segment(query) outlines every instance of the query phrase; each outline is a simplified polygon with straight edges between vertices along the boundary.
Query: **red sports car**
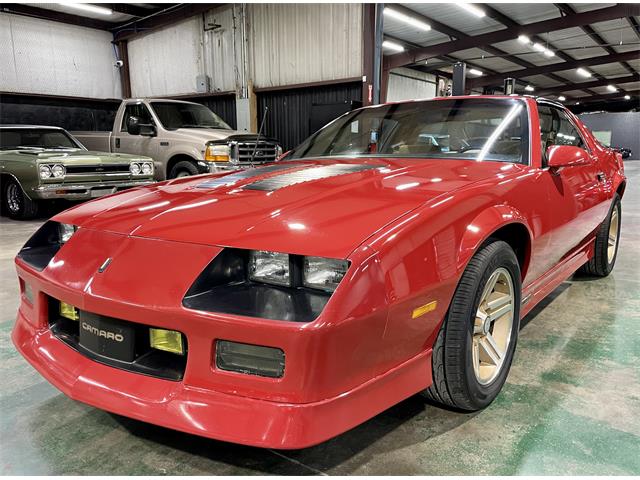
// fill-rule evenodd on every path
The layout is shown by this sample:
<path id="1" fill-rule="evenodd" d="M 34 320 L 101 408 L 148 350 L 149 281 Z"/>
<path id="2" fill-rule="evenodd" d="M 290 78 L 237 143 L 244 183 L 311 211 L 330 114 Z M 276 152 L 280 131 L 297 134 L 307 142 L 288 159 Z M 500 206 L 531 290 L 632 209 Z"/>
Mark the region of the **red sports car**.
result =
<path id="1" fill-rule="evenodd" d="M 16 257 L 22 299 L 12 339 L 20 352 L 49 381 L 72 398 L 114 413 L 179 430 L 236 443 L 287 449 L 311 446 L 344 432 L 419 391 L 440 404 L 469 411 L 485 408 L 500 392 L 512 363 L 521 318 L 578 268 L 596 277 L 609 275 L 616 261 L 625 179 L 620 155 L 601 146 L 575 116 L 557 103 L 525 97 L 473 96 L 388 104 L 355 110 L 332 122 L 274 164 L 233 173 L 182 178 L 120 193 L 71 208 L 43 224 Z"/>

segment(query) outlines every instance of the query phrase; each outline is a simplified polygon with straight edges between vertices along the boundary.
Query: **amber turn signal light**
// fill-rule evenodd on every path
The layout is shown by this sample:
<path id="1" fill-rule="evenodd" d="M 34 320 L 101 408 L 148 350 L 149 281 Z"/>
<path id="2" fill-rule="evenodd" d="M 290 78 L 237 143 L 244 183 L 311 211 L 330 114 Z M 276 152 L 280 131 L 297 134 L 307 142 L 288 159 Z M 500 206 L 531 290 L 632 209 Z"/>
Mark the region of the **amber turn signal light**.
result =
<path id="1" fill-rule="evenodd" d="M 182 335 L 180 332 L 169 330 L 150 328 L 149 330 L 150 340 L 150 344 L 152 348 L 177 354 L 183 355 L 184 351 Z"/>

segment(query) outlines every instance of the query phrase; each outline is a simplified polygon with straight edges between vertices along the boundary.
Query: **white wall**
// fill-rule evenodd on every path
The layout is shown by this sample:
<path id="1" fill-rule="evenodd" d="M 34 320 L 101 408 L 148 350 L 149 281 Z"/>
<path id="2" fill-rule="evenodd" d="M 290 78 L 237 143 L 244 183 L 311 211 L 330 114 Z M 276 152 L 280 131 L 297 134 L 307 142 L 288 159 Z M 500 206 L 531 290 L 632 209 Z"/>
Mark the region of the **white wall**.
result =
<path id="1" fill-rule="evenodd" d="M 112 36 L 109 32 L 0 12 L 0 91 L 97 98 L 121 98 L 120 72 L 114 65 L 116 59 L 111 42 Z"/>
<path id="2" fill-rule="evenodd" d="M 398 68 L 392 70 L 389 75 L 386 100 L 390 102 L 417 99 L 432 98 L 436 96 L 436 78 L 434 75 L 405 68 Z"/>
<path id="3" fill-rule="evenodd" d="M 259 87 L 270 87 L 357 77 L 362 76 L 362 37 L 363 33 L 362 16 L 362 4 L 265 4 L 255 3 L 249 5 L 250 41 L 254 86 Z"/>

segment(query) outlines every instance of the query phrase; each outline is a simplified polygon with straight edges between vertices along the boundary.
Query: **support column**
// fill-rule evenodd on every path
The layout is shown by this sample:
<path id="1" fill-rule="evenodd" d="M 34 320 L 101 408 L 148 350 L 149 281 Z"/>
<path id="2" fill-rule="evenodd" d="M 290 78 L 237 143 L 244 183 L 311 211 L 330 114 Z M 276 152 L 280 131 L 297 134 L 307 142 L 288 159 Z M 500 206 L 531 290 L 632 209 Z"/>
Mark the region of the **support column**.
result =
<path id="1" fill-rule="evenodd" d="M 373 89 L 374 67 L 375 35 L 375 4 L 367 3 L 363 5 L 363 37 L 362 41 L 363 61 L 363 65 L 362 103 L 364 107 L 373 104 Z"/>
<path id="2" fill-rule="evenodd" d="M 132 94 L 131 88 L 130 73 L 128 51 L 128 40 L 121 40 L 114 43 L 115 44 L 118 56 L 118 60 L 122 62 L 122 66 L 119 67 L 122 94 L 123 98 L 131 98 Z"/>
<path id="3" fill-rule="evenodd" d="M 504 81 L 504 94 L 507 95 L 515 94 L 516 92 L 516 80 L 513 78 L 506 78 Z"/>
<path id="4" fill-rule="evenodd" d="M 384 3 L 377 3 L 375 6 L 375 38 L 374 51 L 373 66 L 374 74 L 373 81 L 372 104 L 379 104 L 381 100 L 381 83 L 382 63 L 383 19 Z"/>
<path id="5" fill-rule="evenodd" d="M 462 62 L 457 62 L 453 65 L 452 90 L 452 96 L 458 96 L 465 95 L 466 91 L 466 63 Z"/>
<path id="6" fill-rule="evenodd" d="M 234 22 L 234 44 L 239 46 L 235 53 L 234 59 L 239 73 L 239 82 L 236 86 L 236 110 L 237 130 L 246 132 L 255 133 L 258 131 L 258 118 L 257 99 L 254 90 L 249 62 L 248 41 L 248 33 L 246 13 L 247 4 L 241 4 L 233 6 Z"/>

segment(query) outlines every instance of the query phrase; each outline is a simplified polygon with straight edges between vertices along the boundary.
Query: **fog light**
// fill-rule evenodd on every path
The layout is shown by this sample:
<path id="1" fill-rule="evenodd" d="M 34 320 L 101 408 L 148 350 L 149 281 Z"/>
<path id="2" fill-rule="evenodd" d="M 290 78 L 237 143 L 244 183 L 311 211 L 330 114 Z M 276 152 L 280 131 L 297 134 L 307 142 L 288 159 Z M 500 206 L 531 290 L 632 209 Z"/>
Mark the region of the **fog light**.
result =
<path id="1" fill-rule="evenodd" d="M 282 377 L 284 373 L 285 361 L 284 353 L 281 349 L 233 342 L 222 340 L 216 340 L 216 367 L 222 370 L 275 378 Z"/>
<path id="2" fill-rule="evenodd" d="M 152 328 L 150 328 L 149 331 L 151 347 L 160 350 L 183 355 L 184 351 L 182 336 L 180 332 L 176 331 Z"/>
<path id="3" fill-rule="evenodd" d="M 60 315 L 65 318 L 75 321 L 79 321 L 79 313 L 77 309 L 73 306 L 64 302 L 60 302 Z"/>

